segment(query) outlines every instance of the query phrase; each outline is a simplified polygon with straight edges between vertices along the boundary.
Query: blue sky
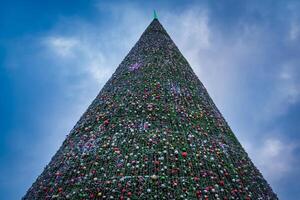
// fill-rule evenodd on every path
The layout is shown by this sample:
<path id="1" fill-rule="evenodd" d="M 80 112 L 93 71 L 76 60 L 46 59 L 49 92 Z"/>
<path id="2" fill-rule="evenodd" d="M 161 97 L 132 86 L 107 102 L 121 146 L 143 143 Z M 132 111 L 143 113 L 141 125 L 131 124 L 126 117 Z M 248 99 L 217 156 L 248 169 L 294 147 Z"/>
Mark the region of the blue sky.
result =
<path id="1" fill-rule="evenodd" d="M 0 199 L 20 199 L 49 161 L 79 118 L 151 21 L 153 8 L 157 10 L 159 19 L 187 59 L 253 161 L 281 199 L 286 200 L 300 199 L 300 113 L 300 2 L 291 0 L 279 1 L 237 1 L 233 0 L 221 1 L 122 1 L 61 1 L 56 0 L 46 1 L 11 1 L 1 0 L 0 17 Z"/>

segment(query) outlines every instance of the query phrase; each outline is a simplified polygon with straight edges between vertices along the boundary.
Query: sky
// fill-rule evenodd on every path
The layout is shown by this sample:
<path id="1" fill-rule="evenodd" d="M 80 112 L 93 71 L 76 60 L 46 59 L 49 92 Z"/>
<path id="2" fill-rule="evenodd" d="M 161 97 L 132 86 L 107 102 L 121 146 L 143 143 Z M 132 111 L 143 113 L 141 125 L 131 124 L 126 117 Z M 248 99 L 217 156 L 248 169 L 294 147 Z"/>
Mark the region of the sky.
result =
<path id="1" fill-rule="evenodd" d="M 160 21 L 207 89 L 210 95 L 254 163 L 264 176 L 280 199 L 285 200 L 300 199 L 300 31 L 300 2 L 291 0 L 264 1 L 254 0 L 249 1 L 225 0 L 183 1 L 178 0 L 166 1 L 109 1 L 83 0 L 15 1 L 0 0 L 1 5 L 0 10 L 0 199 L 12 200 L 21 198 L 56 152 L 69 132 L 152 20 L 152 13 L 155 8 Z"/>

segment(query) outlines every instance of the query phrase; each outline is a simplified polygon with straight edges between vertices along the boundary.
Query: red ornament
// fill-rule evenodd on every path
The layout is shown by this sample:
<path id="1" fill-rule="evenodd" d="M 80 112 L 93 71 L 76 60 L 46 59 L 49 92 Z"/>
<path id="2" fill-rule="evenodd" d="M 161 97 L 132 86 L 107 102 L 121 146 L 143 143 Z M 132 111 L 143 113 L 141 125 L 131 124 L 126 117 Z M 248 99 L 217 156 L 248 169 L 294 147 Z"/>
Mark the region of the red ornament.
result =
<path id="1" fill-rule="evenodd" d="M 219 182 L 220 187 L 221 186 L 224 186 L 224 181 L 223 180 Z"/>
<path id="2" fill-rule="evenodd" d="M 196 193 L 197 197 L 200 198 L 202 194 L 201 191 L 198 190 Z"/>
<path id="3" fill-rule="evenodd" d="M 109 120 L 107 118 L 104 122 L 105 127 L 106 126 L 109 125 Z"/>
<path id="4" fill-rule="evenodd" d="M 187 156 L 187 152 L 182 152 L 182 155 L 185 159 Z"/>
<path id="5" fill-rule="evenodd" d="M 62 192 L 64 190 L 62 188 L 58 188 L 58 192 Z"/>

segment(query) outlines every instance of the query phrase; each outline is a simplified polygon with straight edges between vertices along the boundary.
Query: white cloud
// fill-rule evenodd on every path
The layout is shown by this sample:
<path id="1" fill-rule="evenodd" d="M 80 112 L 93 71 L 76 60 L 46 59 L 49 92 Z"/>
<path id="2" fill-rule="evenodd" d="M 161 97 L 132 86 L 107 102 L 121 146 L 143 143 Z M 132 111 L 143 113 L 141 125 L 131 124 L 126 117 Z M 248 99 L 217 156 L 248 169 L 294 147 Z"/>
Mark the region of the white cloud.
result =
<path id="1" fill-rule="evenodd" d="M 300 25 L 293 21 L 291 24 L 289 35 L 289 39 L 293 41 L 298 39 L 300 34 Z"/>
<path id="2" fill-rule="evenodd" d="M 78 40 L 74 38 L 69 38 L 59 37 L 51 36 L 53 37 L 48 37 L 44 39 L 45 44 L 49 46 L 49 48 L 51 48 L 57 56 L 60 56 L 65 57 L 73 55 L 76 48 L 77 46 L 77 49 L 79 45 L 79 41 Z"/>
<path id="3" fill-rule="evenodd" d="M 287 141 L 275 136 L 272 137 L 269 137 L 261 141 L 257 141 L 257 143 L 253 142 L 246 142 L 245 149 L 249 154 L 255 164 L 260 170 L 266 179 L 270 181 L 272 184 L 277 185 L 285 177 L 292 171 L 295 170 L 295 165 L 297 160 L 297 156 L 295 151 L 300 145 L 291 141 Z"/>
<path id="4" fill-rule="evenodd" d="M 266 99 L 265 104 L 262 110 L 260 119 L 272 120 L 275 118 L 285 114 L 291 106 L 299 102 L 300 98 L 300 89 L 299 70 L 295 64 L 287 63 L 279 67 L 279 71 L 275 77 L 274 77 L 272 89 L 269 94 L 268 99 Z"/>
<path id="5" fill-rule="evenodd" d="M 292 24 L 290 32 L 290 39 L 292 40 L 296 40 L 299 36 L 300 32 L 300 28 L 299 25 L 295 24 Z"/>
<path id="6" fill-rule="evenodd" d="M 73 66 L 68 64 L 63 66 L 69 69 L 67 74 L 74 73 L 76 69 L 78 71 L 75 73 L 87 73 L 89 77 L 96 80 L 96 81 L 101 83 L 108 79 L 109 76 L 112 72 L 113 67 L 106 67 L 108 64 L 106 59 L 102 52 L 103 50 L 94 46 L 92 42 L 93 42 L 93 37 L 88 40 L 80 39 L 81 35 L 77 33 L 71 37 L 55 36 L 46 37 L 41 39 L 42 43 L 55 55 L 47 55 L 54 59 L 61 58 L 57 61 L 65 62 L 66 61 L 73 62 Z M 47 49 L 44 51 L 47 52 Z"/>
<path id="7" fill-rule="evenodd" d="M 178 42 L 179 40 L 183 48 L 187 48 L 187 50 L 196 50 L 198 54 L 200 49 L 208 49 L 211 45 L 210 36 L 211 38 L 211 31 L 208 22 L 208 18 L 207 14 L 205 10 L 197 9 L 190 9 L 184 11 L 174 17 L 174 13 L 167 13 L 164 21 L 168 24 L 164 25 L 168 28 L 168 32 L 172 33 Z"/>
<path id="8" fill-rule="evenodd" d="M 288 102 L 292 104 L 297 102 L 298 100 L 299 102 L 300 92 L 300 84 L 298 70 L 297 72 L 296 66 L 289 64 L 287 64 L 283 66 L 279 74 L 279 79 L 282 83 L 280 90 L 280 94 L 284 96 Z"/>

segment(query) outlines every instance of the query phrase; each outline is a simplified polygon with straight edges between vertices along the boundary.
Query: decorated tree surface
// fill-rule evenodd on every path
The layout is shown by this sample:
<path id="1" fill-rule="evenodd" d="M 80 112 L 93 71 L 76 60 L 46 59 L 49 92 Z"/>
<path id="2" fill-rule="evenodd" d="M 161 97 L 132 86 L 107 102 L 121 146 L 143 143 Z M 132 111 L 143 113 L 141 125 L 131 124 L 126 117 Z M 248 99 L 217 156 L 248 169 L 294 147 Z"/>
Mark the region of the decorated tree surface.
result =
<path id="1" fill-rule="evenodd" d="M 190 66 L 157 19 L 155 18 L 103 88 L 64 141 L 61 147 L 23 198 L 24 199 L 162 199 L 278 199 L 261 174 L 253 164 L 209 96 L 205 88 L 195 74 Z"/>

